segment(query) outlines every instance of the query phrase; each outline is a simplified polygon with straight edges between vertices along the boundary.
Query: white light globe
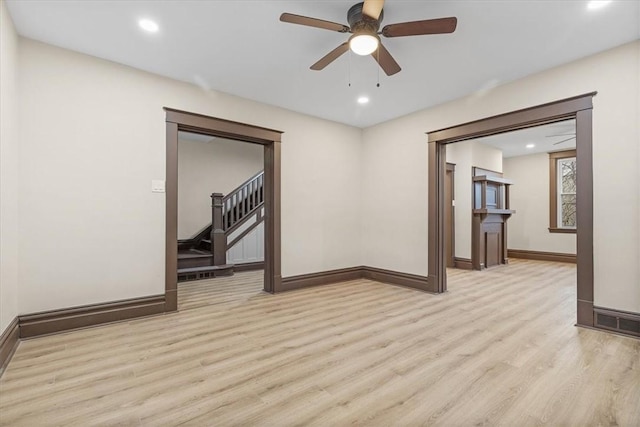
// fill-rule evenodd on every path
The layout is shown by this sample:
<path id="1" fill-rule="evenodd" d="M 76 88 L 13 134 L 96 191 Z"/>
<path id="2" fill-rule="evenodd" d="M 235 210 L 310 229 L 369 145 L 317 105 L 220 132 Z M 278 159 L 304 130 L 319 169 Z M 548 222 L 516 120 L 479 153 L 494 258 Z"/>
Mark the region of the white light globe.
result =
<path id="1" fill-rule="evenodd" d="M 378 47 L 379 41 L 377 37 L 369 34 L 360 34 L 352 37 L 349 41 L 349 46 L 352 51 L 357 54 L 362 56 L 372 54 Z"/>

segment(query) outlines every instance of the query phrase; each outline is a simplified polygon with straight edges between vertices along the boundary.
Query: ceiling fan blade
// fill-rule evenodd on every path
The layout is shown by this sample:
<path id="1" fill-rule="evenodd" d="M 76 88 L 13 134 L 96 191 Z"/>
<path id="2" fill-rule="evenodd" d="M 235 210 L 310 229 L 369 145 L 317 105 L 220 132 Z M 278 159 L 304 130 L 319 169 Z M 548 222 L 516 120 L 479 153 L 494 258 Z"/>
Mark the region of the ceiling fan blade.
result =
<path id="1" fill-rule="evenodd" d="M 349 27 L 345 25 L 337 23 L 314 18 L 303 16 L 287 13 L 283 13 L 280 17 L 280 21 L 288 23 L 303 25 L 307 26 L 335 31 L 343 33 L 351 31 Z"/>
<path id="2" fill-rule="evenodd" d="M 575 137 L 571 137 L 555 143 L 551 145 L 557 145 L 570 140 L 576 139 Z"/>
<path id="3" fill-rule="evenodd" d="M 399 65 L 391 55 L 387 49 L 380 43 L 377 50 L 371 54 L 378 63 L 385 73 L 389 76 L 393 75 L 401 71 L 401 67 Z"/>
<path id="4" fill-rule="evenodd" d="M 330 52 L 310 67 L 313 71 L 314 70 L 318 71 L 323 69 L 332 62 L 334 61 L 343 54 L 349 50 L 349 45 L 347 41 Z"/>
<path id="5" fill-rule="evenodd" d="M 561 134 L 551 135 L 545 136 L 548 138 L 558 137 L 561 136 L 575 136 L 575 133 L 571 133 L 569 134 Z"/>
<path id="6" fill-rule="evenodd" d="M 384 0 L 365 0 L 363 6 L 362 11 L 363 15 L 365 15 L 372 19 L 377 20 L 379 17 L 384 5 Z"/>
<path id="7" fill-rule="evenodd" d="M 419 35 L 438 34 L 451 33 L 455 31 L 457 24 L 457 18 L 453 17 L 444 18 L 418 21 L 407 22 L 387 25 L 383 28 L 382 33 L 385 37 L 398 37 Z"/>

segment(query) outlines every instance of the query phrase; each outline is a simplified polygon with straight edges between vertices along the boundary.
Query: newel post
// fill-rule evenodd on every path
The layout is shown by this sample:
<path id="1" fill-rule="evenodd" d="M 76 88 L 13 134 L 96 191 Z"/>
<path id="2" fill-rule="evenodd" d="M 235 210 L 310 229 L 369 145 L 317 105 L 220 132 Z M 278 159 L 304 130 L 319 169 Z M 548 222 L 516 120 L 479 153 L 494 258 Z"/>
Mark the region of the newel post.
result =
<path id="1" fill-rule="evenodd" d="M 213 265 L 226 265 L 226 254 L 227 250 L 226 239 L 223 223 L 223 201 L 224 195 L 220 193 L 211 193 L 212 203 L 212 219 L 211 242 L 211 251 L 213 255 Z"/>

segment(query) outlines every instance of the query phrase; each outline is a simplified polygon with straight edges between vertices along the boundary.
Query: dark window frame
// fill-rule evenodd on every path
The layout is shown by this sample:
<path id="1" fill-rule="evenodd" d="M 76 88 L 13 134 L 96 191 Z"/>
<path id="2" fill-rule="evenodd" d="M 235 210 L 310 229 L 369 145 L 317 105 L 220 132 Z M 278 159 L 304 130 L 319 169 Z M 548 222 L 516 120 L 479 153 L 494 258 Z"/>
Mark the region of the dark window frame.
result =
<path id="1" fill-rule="evenodd" d="M 558 187 L 557 164 L 558 160 L 575 157 L 577 162 L 577 153 L 576 149 L 549 153 L 549 195 L 550 199 L 549 208 L 549 227 L 548 229 L 550 233 L 562 233 L 575 234 L 577 231 L 577 227 L 571 228 L 558 226 L 558 209 L 557 202 L 558 198 L 557 187 Z"/>

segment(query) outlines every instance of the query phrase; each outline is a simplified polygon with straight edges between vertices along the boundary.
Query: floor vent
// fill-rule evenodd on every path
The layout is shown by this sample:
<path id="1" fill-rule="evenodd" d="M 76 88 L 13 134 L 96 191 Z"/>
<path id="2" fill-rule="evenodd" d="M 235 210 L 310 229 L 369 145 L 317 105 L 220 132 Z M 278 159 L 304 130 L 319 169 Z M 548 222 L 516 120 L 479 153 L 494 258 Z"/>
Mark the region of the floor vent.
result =
<path id="1" fill-rule="evenodd" d="M 631 319 L 620 318 L 619 321 L 619 327 L 621 330 L 633 333 L 640 335 L 640 321 L 630 320 Z"/>
<path id="2" fill-rule="evenodd" d="M 640 316 L 634 313 L 620 312 L 607 309 L 594 308 L 596 326 L 606 329 L 615 331 L 624 334 L 640 337 Z"/>
<path id="3" fill-rule="evenodd" d="M 226 265 L 214 266 L 205 266 L 186 268 L 180 268 L 177 270 L 178 282 L 198 280 L 212 278 L 222 276 L 232 276 L 234 273 L 234 265 L 230 264 L 224 264 Z"/>
<path id="4" fill-rule="evenodd" d="M 597 316 L 598 322 L 596 323 L 600 326 L 617 329 L 617 324 L 618 318 L 616 317 L 602 314 L 598 314 Z"/>

